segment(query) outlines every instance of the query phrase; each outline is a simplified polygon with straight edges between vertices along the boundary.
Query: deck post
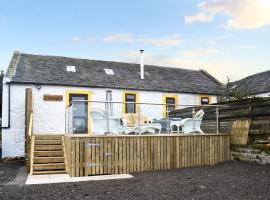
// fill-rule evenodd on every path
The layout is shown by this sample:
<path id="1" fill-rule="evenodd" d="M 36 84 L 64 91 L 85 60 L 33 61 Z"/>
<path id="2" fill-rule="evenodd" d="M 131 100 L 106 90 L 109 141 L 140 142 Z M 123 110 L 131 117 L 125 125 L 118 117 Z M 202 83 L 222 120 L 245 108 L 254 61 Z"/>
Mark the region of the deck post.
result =
<path id="1" fill-rule="evenodd" d="M 217 105 L 216 108 L 216 133 L 219 134 L 219 110 Z"/>
<path id="2" fill-rule="evenodd" d="M 110 127 L 109 120 L 110 115 L 109 108 L 109 104 L 107 100 L 106 101 L 106 107 L 105 105 L 106 111 L 106 120 L 107 124 L 106 122 L 107 126 L 107 131 L 106 135 L 108 135 L 110 130 L 110 129 L 109 125 Z"/>
<path id="3" fill-rule="evenodd" d="M 138 134 L 141 135 L 141 131 L 140 122 L 141 115 L 140 117 L 140 104 L 138 104 Z"/>
<path id="4" fill-rule="evenodd" d="M 170 126 L 169 113 L 168 105 L 166 105 L 166 110 L 167 124 L 167 132 L 169 135 L 170 131 Z"/>
<path id="5" fill-rule="evenodd" d="M 195 114 L 196 114 L 194 105 L 192 108 L 192 118 L 195 119 Z M 195 132 L 195 120 L 193 120 L 193 130 L 192 128 L 194 134 Z"/>

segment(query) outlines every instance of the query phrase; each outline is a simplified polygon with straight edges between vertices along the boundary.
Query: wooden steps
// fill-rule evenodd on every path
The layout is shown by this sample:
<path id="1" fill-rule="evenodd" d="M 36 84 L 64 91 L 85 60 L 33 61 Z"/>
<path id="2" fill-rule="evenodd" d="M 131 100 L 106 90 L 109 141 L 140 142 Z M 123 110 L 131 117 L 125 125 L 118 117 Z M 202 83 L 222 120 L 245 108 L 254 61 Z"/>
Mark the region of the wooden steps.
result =
<path id="1" fill-rule="evenodd" d="M 33 174 L 51 174 L 66 173 L 65 157 L 64 156 L 63 145 L 62 136 L 60 135 L 35 135 L 34 144 L 32 171 Z"/>

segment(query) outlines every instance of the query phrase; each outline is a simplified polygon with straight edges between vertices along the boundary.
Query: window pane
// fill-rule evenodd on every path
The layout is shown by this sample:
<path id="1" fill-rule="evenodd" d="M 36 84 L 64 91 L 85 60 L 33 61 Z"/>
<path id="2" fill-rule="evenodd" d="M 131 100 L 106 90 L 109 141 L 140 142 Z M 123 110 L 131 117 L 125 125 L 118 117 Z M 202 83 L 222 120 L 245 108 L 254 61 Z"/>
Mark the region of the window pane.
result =
<path id="1" fill-rule="evenodd" d="M 87 127 L 85 118 L 74 117 L 73 120 L 74 126 L 73 124 L 74 131 L 73 129 L 74 133 L 83 133 L 87 132 L 86 126 Z"/>
<path id="2" fill-rule="evenodd" d="M 209 102 L 209 98 L 207 97 L 202 97 L 201 100 L 201 105 L 207 105 L 211 102 Z"/>
<path id="3" fill-rule="evenodd" d="M 135 94 L 126 94 L 126 101 L 131 101 L 135 102 Z"/>
<path id="4" fill-rule="evenodd" d="M 175 98 L 168 97 L 167 99 L 166 97 L 166 104 L 174 104 L 172 105 L 167 105 L 167 109 L 168 111 L 172 111 L 175 110 Z"/>
<path id="5" fill-rule="evenodd" d="M 129 104 L 131 103 L 127 104 L 126 105 L 126 113 L 135 113 L 135 104 Z"/>
<path id="6" fill-rule="evenodd" d="M 127 103 L 126 104 L 126 113 L 136 113 L 136 104 Z M 136 95 L 134 94 L 126 94 L 125 99 L 126 102 L 133 102 L 135 103 L 136 101 Z"/>

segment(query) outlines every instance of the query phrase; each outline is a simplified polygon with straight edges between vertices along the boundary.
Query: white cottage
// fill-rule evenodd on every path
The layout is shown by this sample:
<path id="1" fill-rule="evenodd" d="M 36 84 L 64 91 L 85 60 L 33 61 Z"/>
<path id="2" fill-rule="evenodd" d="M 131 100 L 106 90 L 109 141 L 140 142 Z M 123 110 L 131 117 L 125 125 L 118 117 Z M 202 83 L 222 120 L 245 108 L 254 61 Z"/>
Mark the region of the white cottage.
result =
<path id="1" fill-rule="evenodd" d="M 126 113 L 138 113 L 138 106 L 131 103 L 149 103 L 140 105 L 140 112 L 150 119 L 160 119 L 166 116 L 166 104 L 174 104 L 168 108 L 172 110 L 180 107 L 178 105 L 188 105 L 193 104 L 197 105 L 204 104 L 216 103 L 218 95 L 220 95 L 223 89 L 223 85 L 205 71 L 201 70 L 191 70 L 176 68 L 143 65 L 143 59 L 141 59 L 141 65 L 137 64 L 107 61 L 92 60 L 53 56 L 35 55 L 15 52 L 9 66 L 3 82 L 2 139 L 2 157 L 25 157 L 25 95 L 27 87 L 32 89 L 33 103 L 33 130 L 34 134 L 64 134 L 66 130 L 66 109 L 72 100 L 90 101 L 76 109 L 81 111 L 77 115 L 73 113 L 73 125 L 74 133 L 78 132 L 92 135 L 89 111 L 98 108 L 100 111 L 106 109 L 106 104 L 94 101 L 102 101 L 123 102 L 108 105 L 114 118 L 119 118 Z M 154 102 L 157 105 L 149 105 Z M 79 124 L 78 128 L 75 124 Z"/>

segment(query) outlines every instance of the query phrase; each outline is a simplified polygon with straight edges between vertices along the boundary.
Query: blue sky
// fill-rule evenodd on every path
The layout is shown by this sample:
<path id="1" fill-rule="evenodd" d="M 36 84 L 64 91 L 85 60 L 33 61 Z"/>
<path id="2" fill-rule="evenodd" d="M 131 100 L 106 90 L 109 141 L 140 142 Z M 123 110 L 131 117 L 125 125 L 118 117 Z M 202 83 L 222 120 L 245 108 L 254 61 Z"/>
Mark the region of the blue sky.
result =
<path id="1" fill-rule="evenodd" d="M 140 48 L 145 50 L 145 63 L 166 66 L 179 67 L 191 69 L 205 69 L 224 83 L 228 75 L 231 81 L 256 73 L 270 69 L 270 35 L 270 3 L 266 0 L 191 0 L 187 1 L 173 0 L 149 0 L 145 1 L 139 0 L 134 1 L 118 0 L 110 1 L 100 0 L 96 1 L 92 0 L 54 0 L 38 1 L 30 0 L 16 1 L 0 0 L 0 69 L 6 70 L 15 49 L 27 53 L 65 56 L 105 60 L 112 60 L 130 62 L 138 62 Z"/>

